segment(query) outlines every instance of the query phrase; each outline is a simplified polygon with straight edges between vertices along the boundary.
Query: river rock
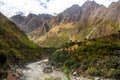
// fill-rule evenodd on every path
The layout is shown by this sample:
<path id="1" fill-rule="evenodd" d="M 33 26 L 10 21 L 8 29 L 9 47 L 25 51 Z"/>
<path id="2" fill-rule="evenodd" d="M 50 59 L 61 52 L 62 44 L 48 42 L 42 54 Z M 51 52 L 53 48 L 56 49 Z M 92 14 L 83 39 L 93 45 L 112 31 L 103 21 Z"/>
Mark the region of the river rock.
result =
<path id="1" fill-rule="evenodd" d="M 48 65 L 44 67 L 43 72 L 46 73 L 52 73 L 53 71 L 52 66 Z"/>
<path id="2" fill-rule="evenodd" d="M 73 76 L 78 77 L 80 77 L 80 72 L 76 71 L 74 73 L 73 71 Z"/>

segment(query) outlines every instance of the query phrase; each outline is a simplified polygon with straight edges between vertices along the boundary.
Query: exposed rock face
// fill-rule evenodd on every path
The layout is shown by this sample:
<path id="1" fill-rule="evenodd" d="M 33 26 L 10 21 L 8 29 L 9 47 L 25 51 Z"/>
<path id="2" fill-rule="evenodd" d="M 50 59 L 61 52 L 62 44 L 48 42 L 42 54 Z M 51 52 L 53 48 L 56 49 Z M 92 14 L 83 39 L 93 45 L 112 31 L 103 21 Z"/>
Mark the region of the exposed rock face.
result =
<path id="1" fill-rule="evenodd" d="M 98 22 L 104 18 L 107 12 L 107 8 L 104 6 L 102 5 L 92 11 L 90 15 L 89 14 L 88 23 L 89 24 L 91 25 Z"/>
<path id="2" fill-rule="evenodd" d="M 41 27 L 45 21 L 51 19 L 52 16 L 51 16 L 47 14 L 36 15 L 34 14 L 30 14 L 26 17 L 24 17 L 24 19 L 20 19 L 22 18 L 23 18 L 23 17 L 19 15 L 18 15 L 11 17 L 11 20 L 17 24 L 18 24 L 18 25 L 23 31 L 27 33 L 31 32 L 39 27 Z"/>
<path id="3" fill-rule="evenodd" d="M 120 22 L 120 1 L 111 3 L 111 4 L 107 9 L 105 6 L 97 4 L 95 1 L 86 1 L 81 7 L 77 5 L 74 5 L 62 12 L 56 16 L 54 17 L 48 16 L 47 18 L 43 18 L 44 17 L 46 17 L 46 15 L 41 17 L 37 17 L 41 15 L 37 15 L 36 18 L 29 19 L 28 25 L 29 24 L 30 25 L 23 28 L 21 28 L 25 31 L 32 32 L 28 36 L 30 39 L 39 44 L 44 46 L 48 45 L 49 46 L 54 46 L 59 45 L 59 46 L 71 40 L 74 41 L 81 41 L 81 40 L 93 38 L 98 37 L 105 35 L 107 35 L 118 32 L 118 31 L 120 28 L 119 24 Z M 25 22 L 24 24 L 25 26 L 27 22 Z M 31 28 L 29 27 L 32 25 L 33 25 Z M 29 31 L 27 30 L 25 29 L 29 29 Z M 30 21 L 32 24 L 29 23 Z M 42 18 L 44 19 L 42 20 L 41 20 Z M 28 21 L 27 18 L 26 21 Z M 38 23 L 40 24 L 37 24 Z M 40 26 L 37 26 L 38 25 Z M 51 42 L 53 43 L 50 43 Z"/>
<path id="4" fill-rule="evenodd" d="M 16 15 L 12 17 L 11 16 L 11 20 L 20 27 L 23 27 L 21 25 L 23 21 L 24 21 L 26 17 L 25 16 L 17 15 Z"/>
<path id="5" fill-rule="evenodd" d="M 82 15 L 80 21 L 80 22 L 85 25 L 89 22 L 87 21 L 91 21 L 89 19 L 90 15 L 93 15 L 93 11 L 97 11 L 96 10 L 100 5 L 93 1 L 87 1 L 81 6 L 82 10 Z"/>
<path id="6" fill-rule="evenodd" d="M 120 1 L 116 2 L 111 3 L 109 7 L 108 8 L 108 12 L 106 16 L 106 19 L 108 19 L 112 20 L 116 22 L 120 22 Z"/>
<path id="7" fill-rule="evenodd" d="M 60 23 L 66 23 L 71 22 L 75 22 L 79 20 L 80 20 L 81 14 L 82 16 L 82 11 L 80 6 L 76 5 L 74 5 L 72 6 L 61 13 L 57 15 L 59 16 L 56 17 L 56 21 L 58 21 Z"/>
<path id="8" fill-rule="evenodd" d="M 51 19 L 44 21 L 44 23 L 42 25 L 32 32 L 33 33 L 28 36 L 32 39 L 38 39 L 38 37 L 44 34 L 46 34 L 48 32 L 48 34 L 47 38 L 48 37 L 50 32 L 51 33 L 53 34 L 58 32 L 55 31 L 55 33 L 53 29 L 52 32 L 49 30 L 52 30 L 50 29 L 55 27 L 56 26 L 60 26 L 58 25 L 65 24 L 66 25 L 68 23 L 73 23 L 73 21 L 76 25 L 76 21 L 77 23 L 80 19 L 82 13 L 81 8 L 81 7 L 77 5 L 74 5 L 72 6 L 66 10 L 62 12 L 56 16 L 55 17 L 51 17 Z M 57 31 L 59 31 L 58 29 Z M 50 31 L 49 33 L 48 30 L 49 31 Z"/>

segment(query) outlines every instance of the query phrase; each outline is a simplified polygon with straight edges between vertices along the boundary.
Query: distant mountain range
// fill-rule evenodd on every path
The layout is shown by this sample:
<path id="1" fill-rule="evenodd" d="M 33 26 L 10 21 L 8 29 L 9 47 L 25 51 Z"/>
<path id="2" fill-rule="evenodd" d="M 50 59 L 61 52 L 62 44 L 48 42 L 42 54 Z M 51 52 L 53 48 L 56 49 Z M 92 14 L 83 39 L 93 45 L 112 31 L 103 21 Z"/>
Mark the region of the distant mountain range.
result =
<path id="1" fill-rule="evenodd" d="M 82 40 L 94 38 L 102 36 L 107 35 L 114 33 L 118 33 L 118 32 L 120 29 L 120 1 L 111 3 L 107 9 L 105 6 L 97 4 L 95 1 L 86 1 L 82 6 L 74 5 L 57 15 L 58 16 L 53 16 L 46 14 L 34 15 L 36 14 L 29 14 L 27 17 L 19 15 L 16 15 L 10 18 L 14 22 L 28 35 L 29 39 L 42 46 L 54 47 L 58 47 L 67 42 L 72 41 L 82 41 Z"/>

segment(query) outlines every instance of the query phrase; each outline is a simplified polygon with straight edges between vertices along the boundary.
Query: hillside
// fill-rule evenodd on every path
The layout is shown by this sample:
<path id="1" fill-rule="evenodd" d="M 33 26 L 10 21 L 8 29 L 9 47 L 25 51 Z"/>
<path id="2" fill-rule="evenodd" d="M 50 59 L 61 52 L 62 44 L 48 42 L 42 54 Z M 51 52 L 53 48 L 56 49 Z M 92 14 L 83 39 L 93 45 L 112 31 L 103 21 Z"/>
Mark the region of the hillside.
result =
<path id="1" fill-rule="evenodd" d="M 22 66 L 28 62 L 30 62 L 34 61 L 39 60 L 47 56 L 54 51 L 53 50 L 51 47 L 51 49 L 45 48 L 40 47 L 28 39 L 27 37 L 22 30 L 21 30 L 12 22 L 1 13 L 0 14 L 0 79 L 3 80 L 3 76 L 5 76 L 4 72 L 5 73 L 8 70 L 17 66 Z"/>
<path id="2" fill-rule="evenodd" d="M 40 29 L 44 24 L 44 23 L 52 18 L 52 16 L 47 14 L 40 14 L 38 15 L 30 13 L 27 17 L 19 15 L 16 15 L 10 18 L 12 22 L 13 21 L 16 25 L 17 24 L 19 28 L 20 26 L 20 29 L 24 31 L 26 34 L 30 33 L 35 30 L 39 27 Z M 44 30 L 43 28 L 42 30 Z"/>
<path id="3" fill-rule="evenodd" d="M 0 13 L 0 36 L 1 34 L 0 38 L 1 36 L 0 40 L 1 39 L 0 43 L 1 47 L 1 49 L 7 48 L 11 48 L 11 47 L 20 49 L 23 48 L 23 49 L 26 48 L 34 48 L 32 49 L 37 48 L 39 48 L 37 45 L 30 41 L 29 40 L 22 30 L 19 29 L 14 23 L 9 20 L 3 15 Z"/>
<path id="4" fill-rule="evenodd" d="M 94 76 L 106 78 L 113 78 L 111 79 L 116 80 L 120 79 L 120 56 L 119 58 L 120 52 L 120 33 L 116 34 L 114 34 L 110 35 L 92 39 L 83 41 L 84 42 L 73 42 L 67 43 L 64 45 L 59 49 L 55 52 L 54 52 L 50 58 L 50 60 L 51 64 L 58 68 L 62 69 L 65 73 L 69 75 L 70 72 L 71 74 L 76 71 L 80 73 L 82 77 L 83 76 Z"/>
<path id="5" fill-rule="evenodd" d="M 86 39 L 89 39 L 98 37 L 115 33 L 117 33 L 118 30 L 120 30 L 119 15 L 120 10 L 119 5 L 120 5 L 120 1 L 111 3 L 107 9 L 104 5 L 100 5 L 94 1 L 86 1 L 82 6 L 74 5 L 60 13 L 56 16 L 53 16 L 46 19 L 42 19 L 44 20 L 42 21 L 37 20 L 39 19 L 39 15 L 35 15 L 38 17 L 38 19 L 35 19 L 39 22 L 43 22 L 41 23 L 43 24 L 36 27 L 35 25 L 31 28 L 35 28 L 33 29 L 28 33 L 27 34 L 29 38 L 29 39 L 42 46 L 53 47 L 59 47 L 67 42 L 74 41 L 82 41 Z M 40 19 L 41 19 L 46 16 L 42 16 Z M 30 23 L 28 19 L 28 22 L 24 24 Z M 33 24 L 37 24 L 37 22 L 33 22 L 35 23 Z M 28 27 L 26 27 L 29 29 L 32 29 Z M 24 26 L 26 25 L 22 25 Z M 23 30 L 25 30 L 24 28 Z"/>
<path id="6" fill-rule="evenodd" d="M 89 76 L 92 77 L 109 78 L 113 80 L 119 80 L 120 78 L 120 0 L 116 2 L 112 2 L 108 7 L 106 7 L 97 3 L 93 0 L 94 1 L 87 0 L 82 6 L 74 5 L 68 8 L 62 12 L 55 16 L 53 16 L 46 14 L 40 14 L 38 15 L 34 14 L 30 14 L 26 17 L 18 15 L 12 17 L 11 19 L 14 23 L 11 22 L 5 18 L 2 14 L 1 17 L 1 32 L 0 30 L 1 38 L 0 37 L 1 52 L 2 56 L 7 58 L 8 59 L 6 62 L 10 60 L 12 62 L 17 62 L 14 60 L 19 60 L 26 61 L 26 59 L 30 61 L 36 59 L 40 59 L 40 57 L 45 55 L 40 53 L 52 53 L 49 57 L 49 63 L 54 66 L 55 70 L 62 70 L 67 76 L 72 75 L 76 72 L 80 73 L 80 76 L 87 77 Z M 43 47 L 48 47 L 47 49 L 41 48 L 38 47 L 38 46 L 31 42 L 32 41 Z M 56 51 L 52 50 L 48 48 L 53 47 L 57 49 Z M 21 30 L 18 30 L 20 29 L 14 26 L 18 25 L 19 26 Z M 25 31 L 26 35 L 22 32 Z M 28 40 L 29 37 L 31 41 Z M 27 55 L 30 54 L 31 52 L 31 55 Z M 12 57 L 14 56 L 15 58 Z"/>
<path id="7" fill-rule="evenodd" d="M 7 65 L 14 63 L 14 64 L 18 63 L 19 65 L 18 61 L 21 60 L 21 61 L 26 60 L 31 58 L 29 57 L 33 57 L 31 56 L 35 54 L 32 53 L 33 50 L 39 50 L 40 48 L 39 46 L 30 41 L 29 40 L 25 34 L 24 33 L 24 32 L 19 29 L 14 23 L 9 20 L 1 13 L 0 14 L 0 56 L 1 60 L 0 61 L 2 61 L 2 57 L 4 56 L 5 57 L 5 61 L 4 64 L 1 64 L 3 62 L 0 62 L 0 65 L 4 66 L 2 65 L 6 64 Z M 28 56 L 28 57 L 25 56 L 29 55 Z M 34 57 L 36 56 L 32 56 Z"/>

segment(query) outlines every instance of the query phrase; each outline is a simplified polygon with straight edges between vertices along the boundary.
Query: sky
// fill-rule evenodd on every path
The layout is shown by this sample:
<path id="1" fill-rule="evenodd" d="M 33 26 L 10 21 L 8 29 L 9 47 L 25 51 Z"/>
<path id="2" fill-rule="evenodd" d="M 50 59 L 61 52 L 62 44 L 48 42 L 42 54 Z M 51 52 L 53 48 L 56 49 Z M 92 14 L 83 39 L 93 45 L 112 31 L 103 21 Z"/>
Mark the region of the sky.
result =
<path id="1" fill-rule="evenodd" d="M 53 14 L 51 15 L 57 14 L 63 11 L 67 8 L 75 4 L 78 4 L 80 6 L 86 1 L 88 0 L 0 0 L 0 12 L 1 12 L 8 17 L 10 17 L 17 14 L 24 14 L 26 17 L 29 13 L 40 14 L 44 14 L 42 13 L 49 14 Z M 100 4 L 102 4 L 106 6 L 107 7 L 109 6 L 111 2 L 114 2 L 119 0 L 93 0 Z"/>

